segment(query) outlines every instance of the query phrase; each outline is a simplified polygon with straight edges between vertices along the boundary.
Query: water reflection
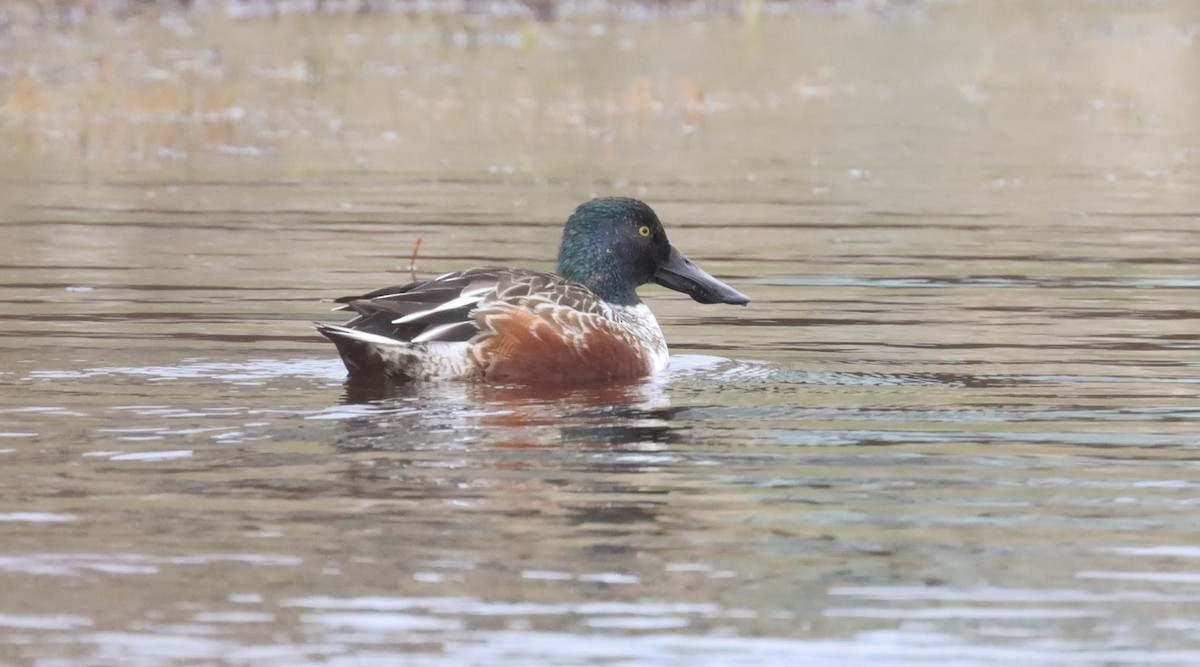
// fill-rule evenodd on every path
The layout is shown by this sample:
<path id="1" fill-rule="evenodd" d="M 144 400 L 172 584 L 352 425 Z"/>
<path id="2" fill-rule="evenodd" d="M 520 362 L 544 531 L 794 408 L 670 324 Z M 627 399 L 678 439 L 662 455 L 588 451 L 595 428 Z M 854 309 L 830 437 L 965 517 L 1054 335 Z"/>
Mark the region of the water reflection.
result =
<path id="1" fill-rule="evenodd" d="M 579 450 L 597 449 L 650 451 L 684 439 L 684 433 L 672 424 L 675 414 L 667 394 L 669 378 L 661 376 L 637 381 L 587 386 L 555 387 L 446 382 L 363 385 L 356 381 L 347 381 L 345 397 L 346 405 L 360 405 L 366 399 L 366 411 L 340 422 L 337 448 L 352 451 L 372 450 L 398 452 L 427 449 L 443 445 L 488 447 L 497 451 L 563 447 Z"/>
<path id="2" fill-rule="evenodd" d="M 1150 3 L 898 3 L 918 14 L 793 14 L 751 24 L 734 20 L 509 22 L 469 48 L 437 37 L 444 24 L 382 14 L 233 21 L 151 10 L 49 34 L 0 17 L 2 124 L 8 167 L 0 186 L 0 418 L 0 663 L 52 667 L 506 665 L 1200 665 L 1197 422 L 1197 146 L 1194 2 Z M 345 385 L 345 369 L 307 323 L 321 300 L 359 286 L 400 283 L 418 236 L 422 277 L 486 262 L 545 268 L 566 211 L 595 192 L 645 198 L 713 273 L 755 286 L 756 301 L 735 319 L 650 287 L 645 292 L 673 347 L 669 372 L 647 383 L 549 390 L 457 384 Z"/>

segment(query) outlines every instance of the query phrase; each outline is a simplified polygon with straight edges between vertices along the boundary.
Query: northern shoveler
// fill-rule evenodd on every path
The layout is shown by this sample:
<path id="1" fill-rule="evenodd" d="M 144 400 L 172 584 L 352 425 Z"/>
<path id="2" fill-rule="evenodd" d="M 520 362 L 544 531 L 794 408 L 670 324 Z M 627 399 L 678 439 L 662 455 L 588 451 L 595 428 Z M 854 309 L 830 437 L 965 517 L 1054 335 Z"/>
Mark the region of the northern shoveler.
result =
<path id="1" fill-rule="evenodd" d="M 635 198 L 598 198 L 580 205 L 565 224 L 555 273 L 509 268 L 477 268 L 444 274 L 436 278 L 338 299 L 342 310 L 355 311 L 356 317 L 342 325 L 316 323 L 317 330 L 336 345 L 351 377 L 398 380 L 443 378 L 527 382 L 570 382 L 639 377 L 660 371 L 668 362 L 667 346 L 657 320 L 634 290 L 650 281 L 687 294 L 700 303 L 748 304 L 749 298 L 699 268 L 669 243 L 659 219 L 649 206 Z"/>

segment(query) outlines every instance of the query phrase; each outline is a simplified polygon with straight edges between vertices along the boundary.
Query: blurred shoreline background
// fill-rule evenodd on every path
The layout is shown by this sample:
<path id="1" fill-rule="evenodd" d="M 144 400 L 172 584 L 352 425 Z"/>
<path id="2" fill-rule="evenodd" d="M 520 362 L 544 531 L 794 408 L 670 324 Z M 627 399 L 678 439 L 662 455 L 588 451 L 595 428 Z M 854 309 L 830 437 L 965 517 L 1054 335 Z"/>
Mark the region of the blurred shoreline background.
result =
<path id="1" fill-rule="evenodd" d="M 771 36 L 758 35 L 763 19 L 804 23 L 815 17 L 915 17 L 931 3 L 830 0 L 767 3 L 757 0 L 690 2 L 558 2 L 537 0 L 376 2 L 299 1 L 185 2 L 25 2 L 0 7 L 0 128 L 9 151 L 45 153 L 136 168 L 218 155 L 249 157 L 331 145 L 362 166 L 362 148 L 415 138 L 411 135 L 446 123 L 440 138 L 454 142 L 473 132 L 604 134 L 666 118 L 690 134 L 709 116 L 744 103 L 777 110 L 785 97 L 824 95 L 817 82 L 794 78 L 795 62 L 770 63 Z M 781 88 L 751 101 L 720 78 L 739 77 L 746 64 L 763 71 L 779 66 L 789 77 L 764 81 Z M 814 79 L 831 74 L 817 66 L 809 73 Z M 732 37 L 738 44 L 716 44 Z"/>
<path id="2" fill-rule="evenodd" d="M 959 0 L 27 0 L 8 3 L 2 16 L 7 23 L 15 16 L 24 21 L 71 23 L 102 15 L 124 18 L 146 12 L 216 12 L 238 19 L 275 17 L 291 14 L 395 14 L 408 16 L 477 17 L 497 18 L 520 17 L 542 20 L 618 17 L 630 20 L 653 20 L 671 17 L 735 17 L 757 21 L 762 15 L 782 15 L 800 11 L 840 14 L 882 14 L 952 3 Z"/>
<path id="3" fill-rule="evenodd" d="M 939 2 L 892 1 L 566 2 L 542 5 L 515 2 L 25 2 L 0 8 L 0 137 L 8 182 L 107 178 L 156 172 L 191 180 L 235 173 L 242 179 L 307 179 L 347 174 L 384 179 L 517 179 L 644 195 L 647 181 L 703 184 L 719 173 L 722 187 L 769 194 L 782 182 L 806 181 L 808 197 L 828 203 L 852 195 L 866 206 L 884 207 L 894 191 L 906 191 L 912 203 L 944 206 L 945 195 L 927 185 L 934 179 L 964 180 L 974 208 L 1011 207 L 1011 188 L 1032 189 L 1034 209 L 1086 207 L 1107 193 L 1105 180 L 1080 179 L 1078 191 L 1036 191 L 1039 181 L 1082 168 L 1148 184 L 1154 197 L 1190 198 L 1200 103 L 1199 11 L 1187 0 L 1141 3 L 1087 1 Z M 10 198 L 31 199 L 30 189 L 16 188 Z"/>
<path id="4" fill-rule="evenodd" d="M 195 3 L 2 4 L 0 14 L 0 388 L 5 548 L 0 553 L 0 664 L 91 667 L 593 665 L 1200 665 L 1200 543 L 1196 540 L 1200 353 L 1200 4 L 1195 0 L 1026 0 L 939 2 L 560 3 L 284 4 Z M 408 281 L 419 238 L 418 277 L 487 264 L 551 269 L 563 221 L 577 203 L 600 193 L 647 200 L 689 257 L 754 299 L 746 309 L 708 308 L 660 287 L 643 289 L 675 355 L 671 374 L 642 383 L 544 396 L 485 386 L 414 385 L 373 404 L 347 386 L 334 349 L 310 328 L 338 296 Z"/>

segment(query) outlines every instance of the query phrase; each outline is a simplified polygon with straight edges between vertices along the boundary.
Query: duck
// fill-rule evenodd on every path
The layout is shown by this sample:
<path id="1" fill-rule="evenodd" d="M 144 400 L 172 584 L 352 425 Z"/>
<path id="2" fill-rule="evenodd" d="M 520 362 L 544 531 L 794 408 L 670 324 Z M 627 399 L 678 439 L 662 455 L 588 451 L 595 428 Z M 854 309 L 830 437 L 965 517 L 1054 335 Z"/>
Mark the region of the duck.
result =
<path id="1" fill-rule="evenodd" d="M 314 323 L 318 332 L 334 343 L 351 378 L 395 381 L 456 380 L 532 384 L 559 384 L 640 378 L 661 372 L 668 364 L 668 346 L 657 319 L 637 294 L 637 288 L 652 282 L 687 295 L 700 304 L 746 305 L 750 298 L 698 267 L 670 242 L 656 213 L 644 201 L 623 197 L 601 197 L 580 204 L 564 223 L 555 272 L 499 267 L 478 267 L 335 300 L 340 310 L 353 312 L 353 318 L 342 324 Z"/>

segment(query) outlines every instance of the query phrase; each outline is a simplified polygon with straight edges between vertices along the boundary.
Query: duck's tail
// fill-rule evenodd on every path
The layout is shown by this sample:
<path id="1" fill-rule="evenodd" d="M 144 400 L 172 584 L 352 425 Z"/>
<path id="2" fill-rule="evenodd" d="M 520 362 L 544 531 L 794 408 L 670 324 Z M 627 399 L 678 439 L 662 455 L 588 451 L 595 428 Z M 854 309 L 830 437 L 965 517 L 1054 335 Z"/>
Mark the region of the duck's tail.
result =
<path id="1" fill-rule="evenodd" d="M 386 378 L 392 381 L 423 380 L 442 378 L 466 378 L 478 375 L 479 369 L 469 356 L 467 341 L 406 341 L 341 325 L 313 322 L 317 331 L 334 343 L 351 377 Z"/>
<path id="2" fill-rule="evenodd" d="M 395 376 L 404 374 L 396 372 L 401 368 L 394 363 L 395 358 L 407 355 L 406 342 L 334 324 L 313 322 L 317 331 L 334 343 L 349 373 L 353 376 L 370 374 Z"/>

